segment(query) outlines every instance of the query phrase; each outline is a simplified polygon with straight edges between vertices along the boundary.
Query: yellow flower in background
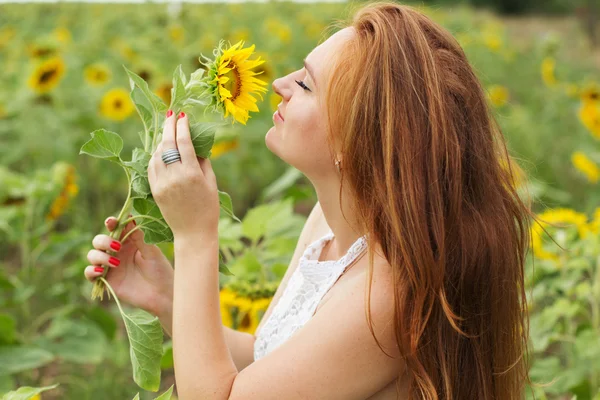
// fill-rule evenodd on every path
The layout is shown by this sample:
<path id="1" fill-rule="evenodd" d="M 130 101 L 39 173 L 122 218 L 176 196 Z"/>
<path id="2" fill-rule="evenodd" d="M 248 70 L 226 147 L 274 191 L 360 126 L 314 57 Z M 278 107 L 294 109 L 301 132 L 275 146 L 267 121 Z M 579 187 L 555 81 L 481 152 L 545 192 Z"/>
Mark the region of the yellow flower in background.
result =
<path id="1" fill-rule="evenodd" d="M 120 56 L 130 62 L 135 62 L 139 57 L 138 53 L 127 43 L 121 39 L 116 39 L 111 42 L 110 46 L 120 54 Z"/>
<path id="2" fill-rule="evenodd" d="M 172 87 L 173 87 L 171 82 L 165 82 L 158 87 L 155 92 L 163 101 L 165 104 L 170 105 L 171 103 L 171 91 Z"/>
<path id="3" fill-rule="evenodd" d="M 579 110 L 579 118 L 582 123 L 591 133 L 596 139 L 600 139 L 600 102 L 587 101 L 582 104 Z"/>
<path id="4" fill-rule="evenodd" d="M 241 28 L 243 29 L 238 29 L 231 34 L 231 37 L 233 42 L 246 41 L 250 38 L 250 31 L 245 28 Z"/>
<path id="5" fill-rule="evenodd" d="M 532 249 L 535 256 L 541 259 L 552 260 L 556 261 L 560 258 L 555 254 L 544 249 L 543 245 L 542 234 L 544 234 L 543 228 L 549 227 L 549 223 L 555 225 L 559 225 L 559 229 L 571 226 L 576 226 L 580 237 L 585 237 L 590 231 L 587 221 L 586 215 L 567 208 L 559 208 L 557 209 L 549 209 L 538 215 L 539 223 L 536 220 L 532 225 L 531 231 Z"/>
<path id="6" fill-rule="evenodd" d="M 270 17 L 266 20 L 265 25 L 266 29 L 268 33 L 277 37 L 281 42 L 285 43 L 289 43 L 291 39 L 291 30 L 289 26 L 278 19 Z"/>
<path id="7" fill-rule="evenodd" d="M 506 104 L 508 100 L 509 96 L 509 92 L 507 88 L 503 86 L 499 85 L 492 85 L 489 89 L 488 95 L 490 100 L 495 107 L 500 107 Z"/>
<path id="8" fill-rule="evenodd" d="M 108 91 L 102 98 L 100 106 L 100 112 L 102 116 L 115 121 L 122 121 L 134 112 L 134 105 L 129 96 L 129 92 L 122 88 L 115 88 Z"/>
<path id="9" fill-rule="evenodd" d="M 581 89 L 580 94 L 581 101 L 585 104 L 594 103 L 600 103 L 600 87 L 596 83 L 592 83 Z"/>
<path id="10" fill-rule="evenodd" d="M 97 63 L 85 67 L 84 71 L 84 75 L 85 81 L 89 84 L 93 86 L 101 86 L 105 84 L 110 81 L 112 75 L 110 69 L 104 64 Z"/>
<path id="11" fill-rule="evenodd" d="M 63 44 L 68 44 L 73 41 L 72 40 L 72 35 L 70 31 L 65 27 L 57 27 L 53 32 L 53 34 L 57 41 L 58 41 Z"/>
<path id="12" fill-rule="evenodd" d="M 555 76 L 555 70 L 556 62 L 554 58 L 550 57 L 546 57 L 542 62 L 541 67 L 541 72 L 542 78 L 547 87 L 552 87 L 557 84 L 557 80 Z"/>
<path id="13" fill-rule="evenodd" d="M 253 316 L 252 312 L 252 305 L 253 303 L 251 299 L 246 297 L 237 297 L 235 305 L 238 309 L 237 320 L 237 331 L 249 333 L 253 334 L 257 327 L 259 323 Z"/>
<path id="14" fill-rule="evenodd" d="M 54 200 L 46 217 L 46 221 L 54 221 L 64 214 L 70 203 L 70 200 L 78 194 L 79 188 L 76 182 L 76 171 L 74 166 L 62 163 L 60 163 L 55 166 L 56 173 L 63 175 L 64 184 L 58 197 Z"/>
<path id="15" fill-rule="evenodd" d="M 185 37 L 185 31 L 182 25 L 173 25 L 168 28 L 168 30 L 170 39 L 175 42 L 179 42 L 180 43 L 184 41 Z"/>
<path id="16" fill-rule="evenodd" d="M 235 149 L 239 148 L 239 138 L 234 138 L 236 139 L 226 141 L 222 141 L 217 143 L 212 147 L 211 152 L 211 159 L 215 159 Z"/>
<path id="17" fill-rule="evenodd" d="M 577 98 L 579 95 L 579 88 L 576 84 L 568 83 L 564 85 L 565 91 L 565 93 L 568 97 L 573 98 Z"/>
<path id="18" fill-rule="evenodd" d="M 38 93 L 42 94 L 50 91 L 57 86 L 63 76 L 64 76 L 66 68 L 64 61 L 59 57 L 54 57 L 40 63 L 35 69 L 28 81 L 28 86 Z"/>
<path id="19" fill-rule="evenodd" d="M 311 21 L 311 22 L 305 25 L 305 32 L 308 38 L 311 39 L 316 40 L 314 39 L 319 39 L 320 37 L 323 33 L 326 27 L 324 24 L 317 21 Z"/>
<path id="20" fill-rule="evenodd" d="M 34 396 L 30 398 L 32 399 L 30 400 L 40 400 L 42 399 L 40 394 L 39 393 Z"/>
<path id="21" fill-rule="evenodd" d="M 254 335 L 258 326 L 272 299 L 273 298 L 263 298 L 254 300 L 244 297 L 239 297 L 236 304 L 239 310 L 238 317 L 238 325 L 236 330 Z"/>
<path id="22" fill-rule="evenodd" d="M 55 44 L 49 43 L 31 43 L 26 46 L 27 52 L 31 58 L 37 59 L 40 58 L 46 58 L 55 56 L 57 53 L 57 49 Z"/>
<path id="23" fill-rule="evenodd" d="M 597 164 L 590 159 L 582 152 L 577 151 L 572 154 L 571 160 L 576 169 L 585 175 L 589 182 L 593 183 L 597 183 L 600 177 L 600 169 Z"/>
<path id="24" fill-rule="evenodd" d="M 283 98 L 273 91 L 270 95 L 269 98 L 269 102 L 271 109 L 273 112 L 276 111 L 279 105 Z"/>
<path id="25" fill-rule="evenodd" d="M 16 30 L 12 27 L 10 26 L 6 26 L 0 29 L 0 48 L 4 47 L 7 44 L 11 41 L 16 34 Z"/>
<path id="26" fill-rule="evenodd" d="M 245 125 L 249 117 L 249 112 L 259 112 L 253 93 L 262 98 L 261 94 L 267 91 L 265 82 L 255 77 L 258 73 L 252 70 L 265 62 L 259 58 L 254 60 L 248 60 L 254 51 L 254 45 L 248 48 L 243 48 L 244 43 L 241 41 L 227 49 L 222 50 L 222 42 L 216 52 L 217 56 L 215 61 L 208 65 L 207 82 L 210 86 L 210 91 L 213 96 L 213 102 L 224 114 L 225 119 L 231 114 L 234 120 Z"/>
<path id="27" fill-rule="evenodd" d="M 484 45 L 489 49 L 494 52 L 499 51 L 503 46 L 503 41 L 502 37 L 498 31 L 489 27 L 483 32 L 482 36 Z"/>
<path id="28" fill-rule="evenodd" d="M 234 327 L 233 320 L 231 313 L 231 308 L 235 306 L 236 297 L 236 293 L 227 288 L 223 288 L 220 292 L 220 308 L 222 320 L 223 325 L 232 328 Z"/>
<path id="29" fill-rule="evenodd" d="M 592 220 L 590 221 L 588 225 L 588 229 L 591 234 L 596 235 L 600 234 L 600 207 L 596 207 Z"/>

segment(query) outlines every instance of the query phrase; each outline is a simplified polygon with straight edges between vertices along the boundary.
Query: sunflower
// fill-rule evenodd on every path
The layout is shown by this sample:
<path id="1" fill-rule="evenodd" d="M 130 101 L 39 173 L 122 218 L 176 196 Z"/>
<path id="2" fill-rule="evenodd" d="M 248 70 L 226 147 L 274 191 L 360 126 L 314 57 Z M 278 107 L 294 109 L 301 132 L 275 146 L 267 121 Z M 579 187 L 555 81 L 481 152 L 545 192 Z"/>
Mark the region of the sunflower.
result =
<path id="1" fill-rule="evenodd" d="M 111 78 L 111 72 L 109 68 L 104 64 L 93 64 L 88 66 L 84 70 L 84 75 L 86 82 L 93 86 L 101 86 L 107 83 Z"/>
<path id="2" fill-rule="evenodd" d="M 54 36 L 59 43 L 67 44 L 71 42 L 72 42 L 72 35 L 70 31 L 65 27 L 57 27 L 53 32 Z"/>
<path id="3" fill-rule="evenodd" d="M 587 101 L 583 103 L 579 110 L 579 118 L 582 123 L 591 133 L 595 138 L 600 139 L 600 102 Z"/>
<path id="4" fill-rule="evenodd" d="M 248 60 L 254 51 L 254 45 L 248 48 L 243 48 L 244 41 L 240 41 L 226 50 L 222 49 L 223 41 L 215 52 L 217 58 L 212 62 L 206 65 L 208 72 L 206 82 L 213 100 L 211 104 L 224 114 L 225 119 L 231 114 L 233 118 L 232 122 L 237 121 L 245 125 L 249 117 L 249 111 L 258 112 L 259 108 L 255 104 L 257 100 L 252 96 L 255 92 L 262 100 L 261 92 L 266 92 L 265 82 L 254 77 L 260 73 L 251 70 L 265 62 L 259 58 L 254 60 Z"/>
<path id="5" fill-rule="evenodd" d="M 100 113 L 107 118 L 116 121 L 121 121 L 128 117 L 134 110 L 134 106 L 129 96 L 129 92 L 122 88 L 115 88 L 107 92 L 102 98 L 100 106 Z"/>
<path id="6" fill-rule="evenodd" d="M 231 140 L 218 142 L 212 147 L 211 154 L 211 159 L 215 159 L 226 153 L 238 148 L 239 146 L 239 140 L 240 139 L 236 138 Z"/>
<path id="7" fill-rule="evenodd" d="M 170 25 L 168 29 L 169 36 L 172 41 L 180 43 L 184 41 L 185 36 L 185 32 L 184 28 L 180 25 Z"/>
<path id="8" fill-rule="evenodd" d="M 171 103 L 171 90 L 173 86 L 171 82 L 165 82 L 158 87 L 155 92 L 163 101 L 165 104 L 170 105 Z"/>
<path id="9" fill-rule="evenodd" d="M 596 163 L 588 158 L 583 152 L 579 152 L 572 153 L 571 161 L 575 168 L 585 175 L 589 182 L 593 183 L 597 183 L 600 178 L 600 169 Z"/>
<path id="10" fill-rule="evenodd" d="M 238 317 L 238 325 L 236 330 L 254 335 L 258 326 L 272 299 L 273 298 L 260 298 L 255 300 L 245 297 L 239 297 L 237 303 L 236 303 L 239 310 Z"/>
<path id="11" fill-rule="evenodd" d="M 64 61 L 59 57 L 53 57 L 39 64 L 35 69 L 28 81 L 28 86 L 38 93 L 42 94 L 50 91 L 57 86 L 64 74 L 66 69 Z"/>
<path id="12" fill-rule="evenodd" d="M 497 107 L 501 107 L 507 103 L 509 95 L 508 89 L 506 87 L 499 85 L 492 85 L 489 89 L 489 98 L 492 104 Z"/>
<path id="13" fill-rule="evenodd" d="M 61 180 L 63 181 L 61 191 L 50 207 L 50 210 L 46 216 L 46 221 L 54 221 L 64 214 L 65 210 L 67 209 L 71 199 L 77 195 L 79 191 L 79 188 L 76 182 L 76 171 L 74 166 L 68 164 L 60 163 L 55 167 L 57 174 L 62 175 Z"/>
<path id="14" fill-rule="evenodd" d="M 584 104 L 591 103 L 600 103 L 600 88 L 597 84 L 593 83 L 588 85 L 581 89 L 580 94 L 581 100 Z"/>
<path id="15" fill-rule="evenodd" d="M 566 228 L 570 226 L 576 227 L 581 238 L 583 238 L 591 231 L 590 227 L 587 223 L 587 217 L 583 214 L 567 208 L 560 208 L 556 209 L 549 209 L 538 215 L 539 222 L 535 221 L 532 225 L 531 232 L 532 247 L 534 255 L 539 258 L 549 260 L 558 261 L 559 257 L 554 253 L 546 250 L 543 245 L 542 235 L 544 232 L 543 228 L 547 228 L 549 224 L 559 225 L 559 228 Z"/>
<path id="16" fill-rule="evenodd" d="M 554 58 L 550 57 L 546 57 L 542 62 L 541 67 L 541 72 L 542 78 L 547 87 L 552 87 L 557 84 L 557 80 L 555 74 L 555 70 L 556 62 Z"/>
<path id="17" fill-rule="evenodd" d="M 220 309 L 222 320 L 222 324 L 228 327 L 233 328 L 233 319 L 231 313 L 231 307 L 235 306 L 236 294 L 235 292 L 227 288 L 223 288 L 220 292 Z"/>

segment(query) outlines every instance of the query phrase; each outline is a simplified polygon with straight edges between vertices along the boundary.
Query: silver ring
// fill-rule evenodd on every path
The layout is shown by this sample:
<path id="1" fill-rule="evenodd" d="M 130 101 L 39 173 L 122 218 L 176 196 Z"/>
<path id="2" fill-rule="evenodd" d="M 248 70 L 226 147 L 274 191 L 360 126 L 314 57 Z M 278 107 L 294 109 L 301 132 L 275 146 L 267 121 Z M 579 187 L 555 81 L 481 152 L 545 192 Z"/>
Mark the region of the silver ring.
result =
<path id="1" fill-rule="evenodd" d="M 178 149 L 175 148 L 166 150 L 162 153 L 162 157 L 161 157 L 166 166 L 170 164 L 181 160 L 181 157 L 179 152 Z"/>

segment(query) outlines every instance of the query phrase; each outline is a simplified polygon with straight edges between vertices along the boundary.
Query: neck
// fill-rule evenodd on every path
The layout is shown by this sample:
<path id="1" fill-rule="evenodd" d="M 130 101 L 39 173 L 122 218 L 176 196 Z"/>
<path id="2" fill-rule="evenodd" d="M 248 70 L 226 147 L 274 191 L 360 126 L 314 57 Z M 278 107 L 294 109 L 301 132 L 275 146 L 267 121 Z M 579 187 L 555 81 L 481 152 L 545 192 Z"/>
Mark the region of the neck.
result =
<path id="1" fill-rule="evenodd" d="M 314 184 L 319 202 L 325 218 L 335 237 L 330 244 L 330 251 L 335 259 L 341 258 L 358 238 L 364 235 L 359 229 L 355 212 L 352 206 L 353 202 L 352 198 L 345 188 L 342 194 L 342 201 L 340 204 L 339 194 L 340 182 L 338 181 L 333 185 L 330 181 L 319 184 Z"/>

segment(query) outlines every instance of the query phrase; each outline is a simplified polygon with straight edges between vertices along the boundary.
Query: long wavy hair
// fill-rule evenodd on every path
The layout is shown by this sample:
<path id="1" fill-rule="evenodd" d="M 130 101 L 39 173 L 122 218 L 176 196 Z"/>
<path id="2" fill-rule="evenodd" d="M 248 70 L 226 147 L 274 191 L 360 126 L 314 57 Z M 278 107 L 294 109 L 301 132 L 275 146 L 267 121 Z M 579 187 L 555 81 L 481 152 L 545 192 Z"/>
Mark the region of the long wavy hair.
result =
<path id="1" fill-rule="evenodd" d="M 530 239 L 530 204 L 517 191 L 517 182 L 524 174 L 508 153 L 503 136 L 491 112 L 483 89 L 459 44 L 451 34 L 416 9 L 395 3 L 375 2 L 361 7 L 342 27 L 353 27 L 357 33 L 336 56 L 332 73 L 328 83 L 326 105 L 329 116 L 328 142 L 331 150 L 338 144 L 343 155 L 341 175 L 342 187 L 348 186 L 356 201 L 355 205 L 363 232 L 380 245 L 392 269 L 395 283 L 394 300 L 396 339 L 409 375 L 409 392 L 412 399 L 484 400 L 491 399 L 506 400 L 522 398 L 528 375 L 528 317 L 524 283 L 524 265 Z M 369 272 L 366 315 L 376 342 L 369 311 L 374 257 L 373 246 L 369 246 Z"/>

